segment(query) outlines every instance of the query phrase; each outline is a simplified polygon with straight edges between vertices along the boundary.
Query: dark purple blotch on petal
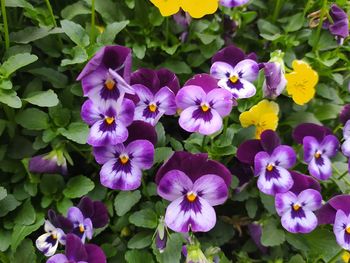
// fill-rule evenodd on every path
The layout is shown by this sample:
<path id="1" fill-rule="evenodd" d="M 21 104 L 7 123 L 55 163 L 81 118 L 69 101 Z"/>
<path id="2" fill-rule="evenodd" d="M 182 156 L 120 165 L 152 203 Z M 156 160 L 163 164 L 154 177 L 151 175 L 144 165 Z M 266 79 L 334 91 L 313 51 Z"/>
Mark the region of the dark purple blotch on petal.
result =
<path id="1" fill-rule="evenodd" d="M 257 57 L 256 57 L 255 53 L 251 53 L 247 55 L 239 48 L 233 45 L 224 48 L 218 51 L 212 58 L 211 62 L 212 64 L 215 62 L 220 61 L 225 62 L 229 64 L 234 68 L 239 62 L 245 59 L 251 59 L 255 61 Z"/>
<path id="2" fill-rule="evenodd" d="M 342 195 L 338 195 L 332 198 L 324 205 L 317 211 L 318 223 L 319 224 L 333 224 L 334 222 L 337 210 L 342 210 L 346 215 L 350 215 L 350 195 L 346 195 L 344 194 Z"/>
<path id="3" fill-rule="evenodd" d="M 321 187 L 318 181 L 314 178 L 313 177 L 302 174 L 295 171 L 290 171 L 290 173 L 294 182 L 293 186 L 292 187 L 289 191 L 290 191 L 297 195 L 304 190 L 309 189 L 313 189 L 319 192 L 321 192 Z"/>
<path id="4" fill-rule="evenodd" d="M 340 121 L 344 126 L 345 124 L 350 118 L 350 104 L 345 104 L 347 105 L 344 105 L 340 113 L 339 118 Z"/>
<path id="5" fill-rule="evenodd" d="M 154 146 L 157 142 L 157 134 L 155 128 L 150 124 L 143 121 L 139 121 L 137 120 L 132 123 L 128 128 L 128 132 L 129 134 L 128 139 L 123 144 L 127 145 L 131 142 L 137 140 L 147 140 L 151 142 Z"/>
<path id="6" fill-rule="evenodd" d="M 260 142 L 260 140 L 256 139 L 252 139 L 254 140 L 247 140 L 240 144 L 237 150 L 236 157 L 242 162 L 247 164 L 254 165 L 254 161 L 255 155 L 259 152 L 264 151 Z"/>
<path id="7" fill-rule="evenodd" d="M 108 212 L 106 206 L 100 201 L 94 201 L 92 200 L 88 197 L 83 197 L 77 206 L 81 211 L 84 216 L 84 218 L 90 218 L 92 222 L 94 228 L 99 228 L 103 227 L 108 224 L 109 219 Z"/>
<path id="8" fill-rule="evenodd" d="M 29 161 L 29 171 L 35 173 L 59 174 L 66 175 L 67 173 L 67 167 L 66 163 L 62 164 L 63 165 L 58 165 L 57 161 L 57 157 L 53 156 L 52 157 L 47 154 L 42 154 L 44 155 L 33 156 Z"/>
<path id="9" fill-rule="evenodd" d="M 58 215 L 54 210 L 50 209 L 48 212 L 48 219 L 52 224 L 54 226 L 63 230 L 64 233 L 69 233 L 73 231 L 73 223 L 67 218 L 61 215 Z"/>
<path id="10" fill-rule="evenodd" d="M 186 86 L 192 85 L 199 86 L 204 90 L 204 92 L 208 93 L 212 90 L 218 88 L 218 81 L 209 74 L 203 73 L 205 74 L 197 74 L 195 75 L 184 84 L 184 88 Z"/>
<path id="11" fill-rule="evenodd" d="M 281 141 L 277 133 L 272 130 L 266 130 L 264 131 L 263 131 L 260 137 L 260 142 L 262 147 L 267 153 L 271 155 L 274 149 L 280 145 L 281 145 Z"/>
<path id="12" fill-rule="evenodd" d="M 239 192 L 253 177 L 254 179 L 254 173 L 251 165 L 241 162 L 238 158 L 234 157 L 233 157 L 232 161 L 228 164 L 228 167 L 232 174 L 238 178 L 239 182 L 238 189 L 235 189 Z"/>
<path id="13" fill-rule="evenodd" d="M 297 143 L 302 144 L 303 142 L 303 138 L 306 136 L 310 136 L 314 137 L 320 142 L 322 142 L 323 138 L 328 135 L 332 134 L 332 131 L 328 128 L 327 127 L 312 123 L 305 123 L 298 125 L 293 131 L 292 137 Z"/>

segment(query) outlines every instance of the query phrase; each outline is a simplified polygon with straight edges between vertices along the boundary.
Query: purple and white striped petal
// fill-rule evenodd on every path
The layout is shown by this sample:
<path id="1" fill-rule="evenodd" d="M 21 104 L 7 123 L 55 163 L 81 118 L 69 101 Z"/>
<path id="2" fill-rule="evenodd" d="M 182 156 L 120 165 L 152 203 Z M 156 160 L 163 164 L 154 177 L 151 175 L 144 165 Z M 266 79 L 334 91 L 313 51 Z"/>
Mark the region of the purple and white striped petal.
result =
<path id="1" fill-rule="evenodd" d="M 235 66 L 235 67 L 233 70 L 233 74 L 236 75 L 241 79 L 247 80 L 248 82 L 252 82 L 258 77 L 259 69 L 258 63 L 255 61 L 250 59 L 246 59 L 241 61 Z"/>
<path id="2" fill-rule="evenodd" d="M 322 155 L 316 158 L 315 156 L 308 165 L 308 169 L 310 174 L 320 180 L 325 180 L 329 179 L 332 175 L 332 165 L 330 160 L 326 155 Z"/>
<path id="3" fill-rule="evenodd" d="M 212 174 L 207 174 L 209 175 L 204 175 L 197 179 L 194 184 L 192 190 L 195 193 L 200 197 L 206 200 L 209 204 L 209 205 L 214 206 L 221 204 L 223 204 L 226 200 L 228 196 L 228 190 L 226 185 L 223 179 L 220 177 L 216 175 Z"/>
<path id="4" fill-rule="evenodd" d="M 132 162 L 133 165 L 138 167 L 142 169 L 148 169 L 152 167 L 154 159 L 154 147 L 152 143 L 146 140 L 137 140 L 132 142 L 126 147 L 125 151 Z"/>
<path id="5" fill-rule="evenodd" d="M 213 63 L 210 69 L 210 73 L 214 78 L 219 79 L 227 79 L 231 76 L 233 75 L 234 71 L 233 72 L 233 67 L 229 64 L 225 62 L 218 61 L 218 62 Z"/>
<path id="6" fill-rule="evenodd" d="M 90 128 L 90 131 L 88 136 L 87 143 L 95 147 L 99 147 L 109 145 L 115 145 L 123 142 L 127 139 L 128 135 L 128 131 L 124 125 L 120 121 L 116 121 L 114 120 L 112 124 L 107 123 L 105 120 L 101 120 L 97 122 Z"/>
<path id="7" fill-rule="evenodd" d="M 319 191 L 312 189 L 307 189 L 303 191 L 298 195 L 298 199 L 297 201 L 298 203 L 303 205 L 303 208 L 308 209 L 306 210 L 314 211 L 318 209 L 322 206 L 322 197 Z"/>
<path id="8" fill-rule="evenodd" d="M 327 135 L 323 140 L 321 144 L 320 150 L 322 151 L 322 154 L 324 154 L 328 156 L 329 157 L 333 157 L 336 155 L 339 148 L 339 142 L 336 136 L 332 135 Z"/>
<path id="9" fill-rule="evenodd" d="M 261 191 L 266 194 L 270 195 L 274 195 L 278 193 L 282 193 L 286 192 L 292 187 L 294 183 L 289 171 L 282 167 L 275 166 L 270 172 L 266 169 L 260 174 L 258 180 L 257 185 L 260 191 Z"/>
<path id="10" fill-rule="evenodd" d="M 304 160 L 307 164 L 308 163 L 313 159 L 315 154 L 319 148 L 319 143 L 315 137 L 309 136 L 305 136 L 303 139 L 304 158 Z"/>
<path id="11" fill-rule="evenodd" d="M 334 226 L 333 227 L 333 231 L 336 237 L 337 242 L 342 248 L 346 250 L 350 250 L 350 215 L 346 215 L 342 210 L 337 210 L 335 218 Z"/>
<path id="12" fill-rule="evenodd" d="M 123 144 L 118 144 L 111 146 L 112 145 L 101 147 L 93 147 L 93 154 L 97 163 L 101 164 L 101 165 L 114 158 L 118 157 L 121 152 L 125 152 L 124 151 L 125 148 Z"/>
<path id="13" fill-rule="evenodd" d="M 180 198 L 186 193 L 192 189 L 193 185 L 192 181 L 186 174 L 181 171 L 177 170 L 171 170 L 164 175 L 160 181 L 158 185 L 158 195 L 159 195 L 163 198 L 169 201 L 173 201 L 176 199 Z"/>
<path id="14" fill-rule="evenodd" d="M 207 100 L 212 109 L 216 110 L 220 115 L 222 117 L 229 115 L 232 109 L 233 103 L 232 98 L 232 94 L 229 92 L 225 90 L 221 89 L 212 89 L 207 95 Z"/>
<path id="15" fill-rule="evenodd" d="M 345 124 L 343 130 L 343 136 L 345 140 L 342 145 L 341 148 L 342 152 L 345 156 L 350 157 L 350 120 L 348 120 Z"/>
<path id="16" fill-rule="evenodd" d="M 181 89 L 179 91 L 176 96 L 176 103 L 178 108 L 181 109 L 185 109 L 192 106 L 198 105 L 205 100 L 206 96 L 206 94 L 201 87 L 193 85 L 187 85 L 189 86 L 185 86 Z"/>
<path id="17" fill-rule="evenodd" d="M 219 80 L 218 84 L 220 87 L 225 89 L 231 92 L 234 98 L 237 99 L 249 98 L 255 95 L 256 91 L 256 89 L 254 85 L 248 81 L 244 79 L 240 78 L 242 79 L 238 79 L 233 82 L 229 79 L 223 79 Z"/>
<path id="18" fill-rule="evenodd" d="M 350 120 L 346 121 L 346 122 L 343 129 L 343 136 L 345 139 L 349 139 L 350 137 Z"/>
<path id="19" fill-rule="evenodd" d="M 231 8 L 234 7 L 242 6 L 243 5 L 249 2 L 249 0 L 221 0 L 219 1 L 220 5 Z"/>
<path id="20" fill-rule="evenodd" d="M 154 99 L 156 103 L 159 103 L 159 109 L 165 113 L 163 114 L 169 115 L 173 115 L 176 113 L 176 109 L 175 96 L 174 92 L 167 87 L 163 87 L 154 95 Z"/>
<path id="21" fill-rule="evenodd" d="M 101 112 L 103 111 L 95 102 L 94 104 L 92 100 L 86 100 L 83 105 L 81 111 L 81 116 L 84 122 L 88 124 L 88 125 L 92 125 L 98 121 L 101 120 Z"/>
<path id="22" fill-rule="evenodd" d="M 275 165 L 280 166 L 287 169 L 292 167 L 295 165 L 296 161 L 296 154 L 293 148 L 289 146 L 285 145 L 281 145 L 277 147 L 276 147 L 271 155 L 271 163 L 272 161 Z"/>
<path id="23" fill-rule="evenodd" d="M 118 117 L 118 118 L 123 124 L 123 125 L 127 127 L 128 126 L 133 122 L 135 105 L 134 104 L 131 100 L 127 99 L 124 99 L 121 104 L 119 111 L 117 111 Z"/>
<path id="24" fill-rule="evenodd" d="M 297 202 L 297 196 L 293 193 L 290 191 L 288 191 L 288 192 L 276 194 L 275 199 L 275 207 L 276 211 L 279 216 L 283 216 L 286 213 L 290 212 L 293 204 Z"/>
<path id="25" fill-rule="evenodd" d="M 283 227 L 287 230 L 292 233 L 309 233 L 314 230 L 317 226 L 318 223 L 316 215 L 311 211 L 307 210 L 303 210 L 301 207 L 298 211 L 294 211 L 292 208 L 290 213 L 286 213 L 282 216 L 281 221 Z"/>
<path id="26" fill-rule="evenodd" d="M 266 62 L 268 63 L 264 63 L 264 66 L 265 80 L 262 87 L 263 91 L 264 97 L 266 97 L 274 99 L 280 95 L 283 91 L 286 86 L 287 82 L 287 81 L 284 75 L 281 64 L 277 62 Z"/>

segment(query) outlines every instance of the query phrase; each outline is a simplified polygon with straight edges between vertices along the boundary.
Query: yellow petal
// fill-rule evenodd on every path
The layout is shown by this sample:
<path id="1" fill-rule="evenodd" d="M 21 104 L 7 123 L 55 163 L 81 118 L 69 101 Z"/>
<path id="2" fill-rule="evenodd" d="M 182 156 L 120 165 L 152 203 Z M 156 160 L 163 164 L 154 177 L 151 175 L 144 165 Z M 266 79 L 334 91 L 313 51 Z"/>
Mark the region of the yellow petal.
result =
<path id="1" fill-rule="evenodd" d="M 180 0 L 182 9 L 190 14 L 191 17 L 196 18 L 200 18 L 204 16 L 204 15 L 211 14 L 215 13 L 218 8 L 218 0 Z"/>
<path id="2" fill-rule="evenodd" d="M 160 11 L 162 16 L 169 16 L 175 14 L 179 11 L 180 7 L 180 0 L 150 0 Z"/>
<path id="3" fill-rule="evenodd" d="M 344 263 L 348 263 L 350 260 L 350 253 L 346 251 L 344 251 L 342 255 L 342 259 Z"/>
<path id="4" fill-rule="evenodd" d="M 243 128 L 244 126 L 244 128 L 249 126 L 251 125 L 254 125 L 255 123 L 254 115 L 252 114 L 250 113 L 252 112 L 247 111 L 242 113 L 241 113 L 239 117 L 240 122 Z"/>
<path id="5" fill-rule="evenodd" d="M 266 130 L 276 130 L 277 128 L 279 119 L 277 114 L 272 113 L 268 113 L 263 115 L 262 115 L 259 121 L 256 126 L 256 138 L 259 139 L 262 132 Z"/>

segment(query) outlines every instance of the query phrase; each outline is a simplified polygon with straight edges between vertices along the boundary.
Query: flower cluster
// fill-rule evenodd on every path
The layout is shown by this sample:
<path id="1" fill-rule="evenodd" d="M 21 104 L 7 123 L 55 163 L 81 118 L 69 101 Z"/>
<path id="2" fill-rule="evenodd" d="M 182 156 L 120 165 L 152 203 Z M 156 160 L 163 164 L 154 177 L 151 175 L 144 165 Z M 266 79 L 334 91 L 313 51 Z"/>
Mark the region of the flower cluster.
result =
<path id="1" fill-rule="evenodd" d="M 91 244 L 85 244 L 86 239 L 91 240 L 93 236 L 94 229 L 103 227 L 107 224 L 109 219 L 107 210 L 104 204 L 99 201 L 92 201 L 89 197 L 85 197 L 80 200 L 79 204 L 68 209 L 66 217 L 58 214 L 52 210 L 49 210 L 48 214 L 48 218 L 45 222 L 45 234 L 41 235 L 36 241 L 36 246 L 45 256 L 50 257 L 47 262 L 52 263 L 68 262 L 76 262 L 85 261 L 91 263 L 101 263 L 106 262 L 106 258 L 103 252 L 98 246 Z M 59 244 L 64 245 L 67 253 L 65 255 L 61 254 L 54 255 L 57 249 Z"/>

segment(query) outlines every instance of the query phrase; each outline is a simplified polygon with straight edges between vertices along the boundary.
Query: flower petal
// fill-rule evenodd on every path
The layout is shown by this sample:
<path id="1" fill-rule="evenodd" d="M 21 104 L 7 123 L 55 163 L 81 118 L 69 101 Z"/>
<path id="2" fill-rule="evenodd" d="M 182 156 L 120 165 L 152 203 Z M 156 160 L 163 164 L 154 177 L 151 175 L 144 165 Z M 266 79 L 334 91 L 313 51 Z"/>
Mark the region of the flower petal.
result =
<path id="1" fill-rule="evenodd" d="M 197 105 L 204 101 L 206 97 L 206 94 L 201 87 L 193 85 L 187 85 L 189 86 L 185 86 L 181 89 L 179 91 L 176 97 L 176 101 L 177 107 L 184 110 L 185 109 L 189 107 Z"/>
<path id="2" fill-rule="evenodd" d="M 338 210 L 336 213 L 333 229 L 333 231 L 336 237 L 337 243 L 343 248 L 347 250 L 350 250 L 350 235 L 346 233 L 345 228 L 349 225 L 350 221 L 349 216 L 346 215 L 342 210 Z"/>
<path id="3" fill-rule="evenodd" d="M 229 115 L 232 109 L 233 102 L 232 99 L 232 94 L 229 92 L 223 89 L 212 89 L 207 95 L 207 100 L 211 106 L 211 108 L 218 112 L 222 118 L 228 115 Z"/>
<path id="4" fill-rule="evenodd" d="M 127 139 L 128 135 L 128 131 L 123 124 L 119 121 L 115 121 L 115 123 L 110 125 L 107 125 L 104 120 L 101 120 L 97 122 L 90 128 L 90 130 L 88 138 L 87 143 L 95 147 L 99 147 L 109 145 L 115 145 L 123 142 Z"/>
<path id="5" fill-rule="evenodd" d="M 271 156 L 271 160 L 275 163 L 282 167 L 287 169 L 290 168 L 295 165 L 296 161 L 296 154 L 293 148 L 289 146 L 285 145 L 281 145 L 277 147 L 276 147 L 273 152 Z"/>
<path id="6" fill-rule="evenodd" d="M 257 63 L 253 60 L 249 59 L 246 59 L 241 61 L 233 68 L 234 74 L 238 75 L 241 80 L 241 78 L 243 79 L 248 81 L 246 82 L 252 82 L 257 78 L 259 71 L 259 67 Z"/>
<path id="7" fill-rule="evenodd" d="M 320 151 L 321 149 L 323 153 L 329 157 L 334 157 L 336 154 L 339 148 L 339 142 L 337 138 L 333 135 L 327 135 L 323 140 L 321 144 Z"/>
<path id="8" fill-rule="evenodd" d="M 155 94 L 154 99 L 155 102 L 159 103 L 159 109 L 167 115 L 173 115 L 176 113 L 176 109 L 175 96 L 173 92 L 167 87 L 163 87 Z"/>
<path id="9" fill-rule="evenodd" d="M 121 104 L 121 107 L 118 113 L 118 118 L 123 124 L 123 125 L 127 127 L 128 126 L 133 122 L 134 112 L 135 107 L 134 103 L 130 100 L 125 98 Z"/>
<path id="10" fill-rule="evenodd" d="M 42 235 L 36 240 L 36 246 L 38 250 L 42 252 L 45 256 L 49 257 L 55 254 L 56 251 L 58 246 L 58 240 L 53 240 L 52 236 L 51 238 L 51 233 L 47 233 Z"/>
<path id="11" fill-rule="evenodd" d="M 304 161 L 307 163 L 309 163 L 313 158 L 319 147 L 319 144 L 315 137 L 309 136 L 305 136 L 303 139 L 304 157 Z"/>
<path id="12" fill-rule="evenodd" d="M 126 151 L 132 159 L 133 165 L 137 166 L 139 168 L 144 169 L 148 169 L 152 167 L 154 158 L 154 147 L 152 143 L 146 140 L 137 140 L 132 142 L 126 147 Z"/>
<path id="13" fill-rule="evenodd" d="M 264 150 L 265 151 L 271 155 L 274 149 L 280 145 L 281 143 L 280 139 L 278 135 L 275 131 L 271 130 L 264 130 L 261 134 L 260 138 L 260 142 L 262 147 Z"/>
<path id="14" fill-rule="evenodd" d="M 152 101 L 154 96 L 152 92 L 145 86 L 142 84 L 134 84 L 132 87 L 134 88 L 135 92 L 139 98 L 142 102 L 147 104 Z"/>
<path id="15" fill-rule="evenodd" d="M 341 147 L 342 152 L 345 156 L 350 157 L 350 138 L 348 139 L 346 139 L 343 143 Z"/>
<path id="16" fill-rule="evenodd" d="M 219 79 L 226 79 L 226 80 L 231 76 L 233 75 L 234 71 L 233 72 L 233 67 L 229 64 L 225 62 L 218 61 L 218 62 L 213 63 L 210 69 L 210 73 L 214 78 Z"/>
<path id="17" fill-rule="evenodd" d="M 218 1 L 216 0 L 207 0 L 203 2 L 202 0 L 190 0 L 192 1 L 184 0 L 180 0 L 180 5 L 182 9 L 186 12 L 187 12 L 194 18 L 200 18 L 208 14 L 213 14 L 218 8 Z"/>
<path id="18" fill-rule="evenodd" d="M 269 163 L 270 159 L 270 155 L 267 153 L 263 151 L 261 151 L 255 155 L 254 162 L 254 172 L 256 176 L 261 174 L 265 171 L 267 166 Z"/>
<path id="19" fill-rule="evenodd" d="M 193 186 L 193 184 L 191 180 L 186 174 L 181 171 L 177 170 L 172 170 L 168 172 L 164 175 L 164 177 L 160 180 L 157 191 L 158 191 L 158 195 L 159 195 L 163 198 L 170 201 L 174 201 L 176 199 L 181 197 L 185 193 L 191 190 Z"/>
<path id="20" fill-rule="evenodd" d="M 69 262 L 68 257 L 67 259 L 66 255 L 62 254 L 57 254 L 53 256 L 48 259 L 46 263 L 56 263 Z"/>
<path id="21" fill-rule="evenodd" d="M 318 223 L 317 218 L 313 212 L 306 210 L 303 211 L 303 213 L 298 212 L 298 215 L 294 215 L 293 211 L 292 209 L 290 213 L 286 213 L 282 216 L 281 221 L 283 227 L 287 230 L 292 233 L 308 233 L 312 231 L 316 228 Z"/>
<path id="22" fill-rule="evenodd" d="M 123 144 L 118 144 L 111 146 L 97 147 L 93 147 L 93 154 L 97 163 L 102 164 L 103 164 L 110 160 L 111 159 L 115 158 L 120 155 L 120 153 L 124 152 L 125 148 Z"/>
<path id="23" fill-rule="evenodd" d="M 88 257 L 87 262 L 90 263 L 106 263 L 106 257 L 102 249 L 96 245 L 92 244 L 86 244 L 85 247 Z"/>
<path id="24" fill-rule="evenodd" d="M 292 136 L 295 141 L 301 144 L 303 143 L 303 138 L 307 136 L 311 136 L 316 138 L 318 140 L 317 141 L 321 142 L 326 135 L 332 134 L 331 130 L 329 128 L 319 125 L 312 123 L 303 123 L 299 125 L 293 130 L 293 132 Z"/>
<path id="25" fill-rule="evenodd" d="M 306 189 L 313 189 L 319 192 L 321 191 L 321 187 L 318 181 L 314 178 L 313 177 L 302 174 L 299 173 L 294 171 L 290 171 L 292 178 L 294 182 L 293 187 L 289 190 L 292 192 L 296 194 L 297 195 L 301 192 Z"/>
<path id="26" fill-rule="evenodd" d="M 84 102 L 84 103 L 81 110 L 81 116 L 84 122 L 85 122 L 89 125 L 93 125 L 96 122 L 101 119 L 101 115 L 100 117 L 101 112 L 96 103 L 95 102 L 94 104 L 92 100 L 88 100 Z"/>
<path id="27" fill-rule="evenodd" d="M 168 16 L 176 14 L 179 10 L 180 8 L 180 4 L 178 0 L 150 0 L 159 10 L 162 16 Z"/>
<path id="28" fill-rule="evenodd" d="M 266 170 L 262 172 L 259 176 L 258 181 L 258 186 L 259 190 L 266 194 L 270 195 L 274 195 L 277 193 L 282 193 L 286 192 L 292 187 L 294 183 L 290 174 L 289 171 L 281 167 L 279 167 L 275 166 L 273 172 L 269 172 Z"/>
<path id="29" fill-rule="evenodd" d="M 326 155 L 322 155 L 322 156 L 316 159 L 315 156 L 308 165 L 308 169 L 310 174 L 320 180 L 325 180 L 329 179 L 332 175 L 332 165 L 330 160 Z"/>
<path id="30" fill-rule="evenodd" d="M 84 221 L 84 217 L 82 213 L 79 208 L 75 207 L 70 207 L 67 212 L 67 218 L 74 224 L 80 224 Z"/>
<path id="31" fill-rule="evenodd" d="M 234 98 L 242 99 L 245 98 L 249 98 L 255 95 L 256 91 L 256 89 L 254 85 L 248 81 L 242 78 L 243 79 L 239 79 L 236 83 L 232 84 L 230 80 L 225 79 L 221 79 L 218 83 L 219 86 L 231 92 Z"/>
<path id="32" fill-rule="evenodd" d="M 314 211 L 320 208 L 322 204 L 322 197 L 319 191 L 317 191 L 313 189 L 307 189 L 303 191 L 298 195 L 298 203 L 303 204 L 303 208 L 308 209 L 306 210 Z"/>
<path id="33" fill-rule="evenodd" d="M 276 194 L 275 199 L 275 207 L 277 212 L 279 216 L 281 216 L 291 211 L 293 203 L 295 203 L 297 200 L 297 196 L 293 193 L 290 191 L 288 191 L 288 192 Z"/>
<path id="34" fill-rule="evenodd" d="M 73 234 L 69 234 L 67 235 L 66 244 L 66 255 L 69 260 L 73 259 L 77 262 L 83 261 L 87 261 L 87 255 L 84 245 L 78 236 Z"/>
<path id="35" fill-rule="evenodd" d="M 213 89 L 218 88 L 218 84 L 216 79 L 210 75 L 208 74 L 204 73 L 202 74 L 197 74 L 192 77 L 192 78 L 185 82 L 184 86 L 188 86 L 192 85 L 201 87 L 205 93 L 207 93 Z"/>
<path id="36" fill-rule="evenodd" d="M 221 0 L 219 1 L 220 5 L 231 8 L 234 7 L 241 6 L 249 2 L 249 0 Z"/>
<path id="37" fill-rule="evenodd" d="M 221 204 L 223 204 L 226 200 L 228 196 L 228 190 L 226 185 L 223 179 L 220 177 L 216 175 L 212 174 L 208 174 L 201 177 L 196 180 L 193 186 L 193 187 L 192 191 L 196 192 L 200 197 L 206 200 L 209 204 L 209 205 L 214 206 Z"/>
<path id="38" fill-rule="evenodd" d="M 255 139 L 253 140 L 248 140 L 239 145 L 238 149 L 237 150 L 236 155 L 239 160 L 244 163 L 253 165 L 254 163 L 254 159 L 257 153 L 264 150 L 261 145 L 260 140 Z"/>

